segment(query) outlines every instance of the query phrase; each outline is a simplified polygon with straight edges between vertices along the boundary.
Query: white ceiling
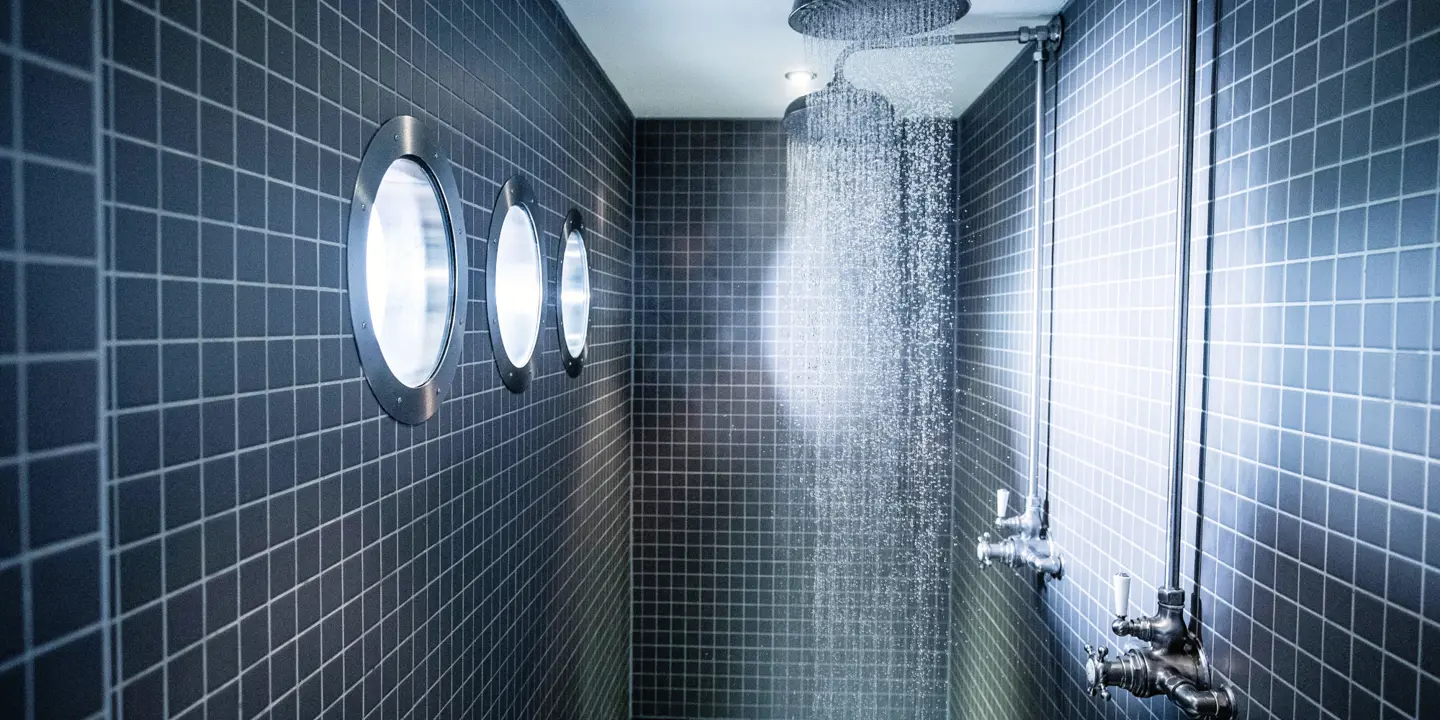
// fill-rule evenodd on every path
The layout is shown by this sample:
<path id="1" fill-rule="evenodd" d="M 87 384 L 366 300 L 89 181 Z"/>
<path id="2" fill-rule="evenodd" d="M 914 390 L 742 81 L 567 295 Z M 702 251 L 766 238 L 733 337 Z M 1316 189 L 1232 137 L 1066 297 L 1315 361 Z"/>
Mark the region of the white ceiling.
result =
<path id="1" fill-rule="evenodd" d="M 831 78 L 835 45 L 807 50 L 806 39 L 789 28 L 787 20 L 792 0 L 557 0 L 637 117 L 746 118 L 779 118 L 792 99 L 821 86 Z M 855 84 L 887 93 L 902 111 L 922 103 L 931 113 L 961 114 L 1022 49 L 1017 42 L 918 50 L 884 50 L 858 54 L 847 64 L 846 74 Z M 1064 0 L 972 0 L 972 12 L 944 32 L 988 32 L 1044 23 L 1064 5 Z M 805 68 L 820 75 L 808 88 L 785 81 L 785 72 Z M 919 70 L 934 77 L 928 82 L 915 82 Z"/>

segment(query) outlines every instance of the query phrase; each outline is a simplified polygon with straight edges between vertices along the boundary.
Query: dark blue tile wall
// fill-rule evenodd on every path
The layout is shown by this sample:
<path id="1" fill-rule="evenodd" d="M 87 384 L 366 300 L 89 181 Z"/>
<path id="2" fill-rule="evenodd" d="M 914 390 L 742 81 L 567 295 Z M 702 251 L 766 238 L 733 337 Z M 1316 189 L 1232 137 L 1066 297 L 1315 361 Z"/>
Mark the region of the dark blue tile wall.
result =
<path id="1" fill-rule="evenodd" d="M 1031 346 L 1034 230 L 1034 63 L 1024 52 L 960 118 L 957 147 L 957 214 L 955 347 L 954 476 L 951 507 L 954 538 L 952 554 L 949 703 L 952 717 L 1056 718 L 1062 716 L 1047 688 L 1054 682 L 1055 653 L 1065 650 L 1047 632 L 1046 618 L 1036 601 L 1048 594 L 1000 569 L 978 570 L 973 547 L 979 533 L 990 532 L 996 489 L 1011 490 L 1011 512 L 1023 508 L 1030 443 Z M 1042 309 L 1053 309 L 1054 296 L 1046 292 Z M 1041 383 L 1042 398 L 1050 396 L 1050 385 Z M 1053 128 L 1054 113 L 1047 113 L 1046 128 Z M 1042 286 L 1048 291 L 1051 277 L 1042 274 Z M 1049 333 L 1048 316 L 1042 319 L 1042 332 Z M 1055 59 L 1046 78 L 1053 83 Z M 1046 107 L 1054 107 L 1051 92 Z"/>
<path id="2" fill-rule="evenodd" d="M 464 5 L 110 0 L 67 3 L 13 0 L 0 13 L 0 263 L 10 303 L 0 322 L 0 568 L 0 707 L 19 717 L 625 716 L 631 609 L 636 717 L 754 717 L 803 711 L 810 686 L 803 491 L 784 482 L 793 445 L 751 337 L 754 292 L 783 233 L 784 138 L 777 123 L 652 121 L 637 125 L 550 2 Z M 1419 0 L 1244 0 L 1203 4 L 1197 247 L 1186 578 L 1200 587 L 1204 641 L 1250 717 L 1421 717 L 1440 702 L 1440 517 L 1435 349 L 1440 157 L 1440 11 Z M 1162 568 L 1178 29 L 1173 4 L 1143 0 L 1077 0 L 1067 8 L 1068 38 L 1050 78 L 1051 230 L 1046 446 L 1053 535 L 1067 555 L 1067 579 L 1044 588 L 969 563 L 966 540 L 985 526 L 995 486 L 1023 487 L 1031 197 L 1030 63 L 1016 63 L 960 121 L 956 405 L 950 713 L 955 717 L 1175 717 L 1163 702 L 1120 698 L 1111 710 L 1081 692 L 1081 644 L 1106 637 L 1108 577 L 1122 568 L 1137 575 L 1136 605 L 1147 609 Z M 459 169 L 474 258 L 498 183 L 518 169 L 537 179 L 552 265 L 561 216 L 573 204 L 589 214 L 597 299 L 591 363 L 579 382 L 562 375 L 552 325 L 542 337 L 539 380 L 521 397 L 497 383 L 476 297 L 455 398 L 419 429 L 392 424 L 368 397 L 345 325 L 340 217 L 367 134 L 398 112 L 417 113 L 442 129 Z M 631 147 L 637 158 L 637 255 L 630 245 Z M 632 264 L 643 289 L 634 297 L 635 399 L 630 401 Z M 633 441 L 635 531 L 627 533 Z"/>
<path id="3" fill-rule="evenodd" d="M 841 656 L 858 668 L 819 668 L 821 636 L 816 619 L 817 535 L 814 458 L 823 451 L 787 399 L 783 365 L 811 360 L 777 350 L 775 294 L 786 291 L 781 269 L 790 246 L 786 228 L 787 137 L 779 120 L 644 120 L 637 122 L 634 440 L 634 717 L 639 718 L 793 718 L 825 713 L 825 675 L 868 683 L 856 716 L 931 718 L 944 715 L 944 653 L 916 651 L 905 666 L 885 667 L 885 660 L 856 660 L 861 651 Z M 946 627 L 944 554 L 936 561 L 935 606 L 916 609 L 912 616 L 937 618 L 932 628 Z M 943 648 L 944 634 L 916 630 L 918 648 Z M 914 679 L 898 693 L 873 680 L 880 677 Z M 867 577 L 880 571 L 866 567 L 856 572 Z"/>
<path id="4" fill-rule="evenodd" d="M 0 416 L 11 418 L 0 443 L 0 715 L 27 717 L 624 717 L 628 715 L 632 115 L 551 1 L 491 3 L 115 0 L 63 3 L 23 0 L 0 14 L 0 90 L 10 105 L 0 132 L 1 275 L 10 288 L 0 341 Z M 563 373 L 552 306 L 547 307 L 534 384 L 523 396 L 505 391 L 492 364 L 483 292 L 468 298 L 469 325 L 453 396 L 423 426 L 399 426 L 381 412 L 364 383 L 348 325 L 342 221 L 361 152 L 379 123 L 403 112 L 435 125 L 457 170 L 469 235 L 471 288 L 484 288 L 484 234 L 499 183 L 518 171 L 533 179 L 550 279 L 557 277 L 561 221 L 573 206 L 586 215 L 594 297 L 588 366 L 578 380 Z"/>
<path id="5" fill-rule="evenodd" d="M 17 0 L 0 5 L 0 715 L 16 718 L 81 718 L 101 716 L 106 709 L 107 608 L 103 600 L 108 580 L 103 570 L 107 517 L 102 513 L 104 472 L 102 297 L 103 248 L 96 210 L 100 187 L 99 46 L 94 42 L 97 7 L 87 0 L 65 3 Z"/>
<path id="6" fill-rule="evenodd" d="M 112 226 L 110 267 L 113 472 L 108 489 L 114 520 L 116 703 L 126 714 L 270 717 L 374 716 L 618 717 L 626 714 L 628 628 L 627 551 L 631 116 L 553 3 L 216 3 L 114 1 L 106 72 L 112 94 L 105 141 L 114 158 L 105 208 Z M 378 124 L 401 112 L 417 115 L 437 127 L 457 170 L 471 246 L 470 320 L 455 390 L 434 419 L 412 429 L 381 413 L 363 380 L 347 322 L 342 223 L 359 156 Z M 560 222 L 572 206 L 586 214 L 596 301 L 588 367 L 578 381 L 563 374 L 550 312 L 541 336 L 537 380 L 523 396 L 505 391 L 493 366 L 484 319 L 484 235 L 498 185 L 516 171 L 534 178 L 550 279 L 557 277 Z"/>
<path id="7" fill-rule="evenodd" d="M 1232 685 L 1247 718 L 1414 718 L 1440 705 L 1440 560 L 1434 542 L 1440 523 L 1435 406 L 1436 230 L 1440 15 L 1432 3 L 1362 0 L 1202 2 L 1199 124 L 1186 535 L 1186 583 L 1198 583 L 1203 637 L 1220 676 Z M 953 587 L 952 713 L 959 717 L 1114 717 L 1082 691 L 1082 644 L 1107 637 L 1108 577 L 1121 569 L 1137 575 L 1136 609 L 1149 610 L 1163 573 L 1166 413 L 1171 325 L 1178 9 L 1173 3 L 1078 0 L 1066 9 L 1067 37 L 1052 83 L 1059 104 L 1051 121 L 1053 246 L 1046 272 L 1052 318 L 1046 427 L 1052 534 L 1066 552 L 1067 577 L 1043 589 L 995 572 L 978 573 L 958 552 Z M 961 120 L 960 200 L 963 223 L 958 346 L 955 517 L 957 538 L 987 524 L 995 485 L 1018 486 L 1025 433 L 1023 344 L 1012 335 L 1023 320 L 1029 195 L 1030 125 L 1012 119 L 1015 92 L 1033 88 L 1026 62 L 1011 68 Z M 1164 701 L 1118 699 L 1124 717 L 1176 717 Z"/>
<path id="8" fill-rule="evenodd" d="M 814 619 L 806 586 L 813 582 L 813 537 L 799 529 L 814 526 L 813 500 L 790 464 L 803 453 L 803 437 L 783 423 L 784 408 L 763 334 L 766 286 L 785 237 L 786 137 L 779 121 L 643 120 L 636 124 L 636 237 L 634 434 L 634 646 L 633 715 L 638 718 L 738 718 L 783 717 L 805 712 L 813 700 Z"/>

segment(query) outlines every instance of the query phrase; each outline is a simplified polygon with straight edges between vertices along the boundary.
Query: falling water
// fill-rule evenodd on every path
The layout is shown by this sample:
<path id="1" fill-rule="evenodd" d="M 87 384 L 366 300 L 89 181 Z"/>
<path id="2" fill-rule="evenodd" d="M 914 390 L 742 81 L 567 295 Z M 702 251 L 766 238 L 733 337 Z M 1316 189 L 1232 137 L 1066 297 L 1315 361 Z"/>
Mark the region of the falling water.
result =
<path id="1" fill-rule="evenodd" d="M 812 481 L 815 518 L 813 607 L 816 632 L 814 693 L 806 702 L 816 719 L 939 718 L 943 714 L 949 429 L 948 376 L 953 139 L 948 110 L 922 100 L 891 116 L 857 93 L 824 108 L 810 107 L 804 134 L 791 135 L 788 198 L 790 246 L 778 268 L 773 338 L 791 413 L 799 419 L 814 450 L 803 469 Z M 938 97 L 933 87 L 915 87 L 944 79 L 917 70 L 886 84 L 911 97 Z M 836 48 L 814 41 L 811 57 L 833 57 Z"/>

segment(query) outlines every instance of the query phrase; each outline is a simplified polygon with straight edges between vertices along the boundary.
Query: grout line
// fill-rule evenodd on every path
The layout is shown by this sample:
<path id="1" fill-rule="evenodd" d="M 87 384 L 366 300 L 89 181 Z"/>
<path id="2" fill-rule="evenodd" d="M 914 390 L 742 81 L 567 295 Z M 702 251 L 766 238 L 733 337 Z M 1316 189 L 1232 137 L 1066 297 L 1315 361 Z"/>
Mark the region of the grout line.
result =
<path id="1" fill-rule="evenodd" d="M 36 716 L 36 688 L 34 666 L 34 598 L 30 516 L 30 464 L 22 461 L 17 473 L 20 534 L 20 557 L 25 560 L 20 567 L 22 589 L 25 705 L 23 709 L 24 717 L 34 720 Z M 12 162 L 13 227 L 17 256 L 25 257 L 27 234 L 23 232 L 25 215 L 23 163 Z M 29 455 L 28 428 L 28 386 L 29 364 L 17 367 L 16 378 L 17 415 L 16 422 L 17 448 L 21 457 Z M 10 84 L 11 89 L 12 145 L 17 148 L 23 147 L 22 60 L 12 56 Z M 15 309 L 20 317 L 16 323 L 17 347 L 22 354 L 28 350 L 27 322 L 18 310 L 26 307 L 26 280 L 28 265 L 17 263 L 15 282 Z M 21 46 L 21 22 L 12 20 L 11 41 L 16 49 Z M 11 5 L 23 19 L 24 0 L 15 0 Z"/>

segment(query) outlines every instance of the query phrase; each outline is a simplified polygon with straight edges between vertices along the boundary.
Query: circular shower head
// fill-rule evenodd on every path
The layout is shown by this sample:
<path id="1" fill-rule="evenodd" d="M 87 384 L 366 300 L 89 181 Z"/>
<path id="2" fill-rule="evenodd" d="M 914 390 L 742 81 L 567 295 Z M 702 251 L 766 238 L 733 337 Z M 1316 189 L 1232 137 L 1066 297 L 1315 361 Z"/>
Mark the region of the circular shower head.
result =
<path id="1" fill-rule="evenodd" d="M 884 96 L 875 92 L 858 88 L 841 78 L 832 82 L 822 89 L 797 98 L 786 109 L 782 122 L 789 136 L 799 141 L 818 142 L 824 140 L 861 140 L 867 137 L 882 137 L 891 130 L 894 119 L 894 108 Z"/>
<path id="2" fill-rule="evenodd" d="M 900 37 L 933 31 L 955 22 L 970 11 L 970 0 L 795 0 L 789 19 L 790 26 L 799 33 L 827 39 L 856 40 L 878 39 Z"/>

